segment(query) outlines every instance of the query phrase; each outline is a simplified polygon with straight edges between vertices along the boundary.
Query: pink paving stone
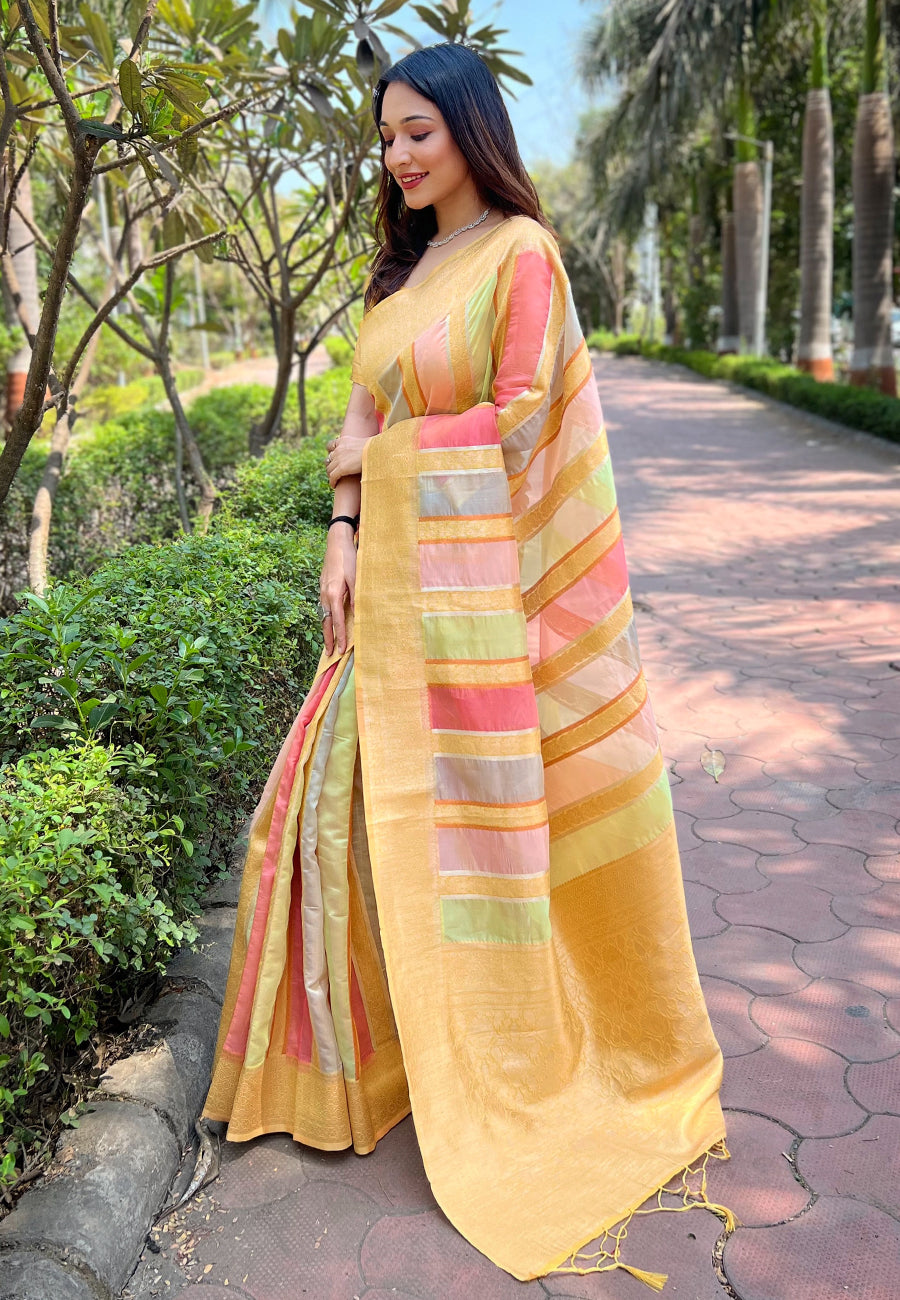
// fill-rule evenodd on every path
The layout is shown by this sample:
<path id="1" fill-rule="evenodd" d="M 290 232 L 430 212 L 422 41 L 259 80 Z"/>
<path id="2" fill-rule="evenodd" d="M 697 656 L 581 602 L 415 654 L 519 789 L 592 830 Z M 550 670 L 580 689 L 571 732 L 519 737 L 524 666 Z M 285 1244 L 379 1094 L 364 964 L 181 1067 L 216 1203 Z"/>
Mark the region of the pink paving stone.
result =
<path id="1" fill-rule="evenodd" d="M 771 759 L 765 763 L 765 774 L 774 778 L 807 782 L 829 789 L 842 787 L 861 781 L 853 758 L 843 758 L 831 753 L 817 753 L 806 756 L 796 753 L 787 758 Z"/>
<path id="2" fill-rule="evenodd" d="M 900 852 L 881 856 L 872 856 L 866 859 L 866 868 L 869 874 L 884 882 L 900 882 Z"/>
<path id="3" fill-rule="evenodd" d="M 849 1198 L 821 1197 L 807 1212 L 785 1224 L 765 1229 L 740 1229 L 726 1242 L 723 1259 L 726 1275 L 741 1300 L 896 1300 L 900 1225 L 881 1211 Z"/>
<path id="4" fill-rule="evenodd" d="M 758 871 L 756 863 L 757 856 L 752 850 L 736 845 L 720 845 L 707 842 L 696 848 L 680 853 L 684 878 L 707 886 L 720 893 L 738 893 L 765 888 L 768 879 Z"/>
<path id="5" fill-rule="evenodd" d="M 244 1212 L 238 1235 L 213 1232 L 197 1241 L 195 1256 L 201 1266 L 212 1265 L 207 1281 L 223 1284 L 226 1279 L 241 1286 L 256 1300 L 296 1300 L 305 1293 L 317 1300 L 346 1300 L 359 1292 L 362 1284 L 358 1266 L 359 1245 L 367 1230 L 381 1212 L 368 1197 L 348 1186 L 311 1184 L 272 1203 Z"/>
<path id="6" fill-rule="evenodd" d="M 294 1143 L 289 1135 L 275 1134 L 261 1137 L 245 1144 L 225 1144 L 220 1175 L 215 1184 L 215 1201 L 226 1208 L 247 1208 L 272 1202 L 304 1185 L 306 1178 L 298 1144 Z"/>
<path id="7" fill-rule="evenodd" d="M 523 1284 L 493 1264 L 454 1229 L 439 1210 L 409 1215 L 387 1216 L 375 1223 L 364 1239 L 360 1256 L 360 1266 L 367 1285 L 385 1290 L 404 1287 L 418 1295 L 443 1300 L 470 1300 L 475 1296 L 493 1300 L 511 1300 L 520 1295 L 540 1296 L 543 1292 L 538 1280 Z"/>
<path id="8" fill-rule="evenodd" d="M 732 1159 L 725 1161 L 711 1159 L 707 1165 L 709 1199 L 732 1209 L 742 1226 L 766 1226 L 781 1222 L 801 1212 L 809 1204 L 810 1194 L 795 1178 L 785 1154 L 791 1148 L 793 1133 L 770 1119 L 735 1111 L 726 1113 L 727 1143 Z"/>
<path id="9" fill-rule="evenodd" d="M 629 1223 L 620 1258 L 642 1269 L 669 1275 L 663 1295 L 677 1297 L 681 1300 L 724 1300 L 724 1295 L 715 1273 L 712 1259 L 714 1245 L 724 1229 L 721 1220 L 707 1210 L 697 1209 L 691 1211 L 654 1213 L 635 1216 Z M 621 1269 L 606 1273 L 580 1276 L 572 1274 L 549 1274 L 542 1279 L 546 1294 L 555 1297 L 571 1297 L 575 1300 L 645 1300 L 654 1293 L 649 1288 Z M 599 1241 L 585 1245 L 585 1254 L 599 1249 Z M 681 1203 L 674 1198 L 664 1198 L 672 1206 Z"/>
<path id="10" fill-rule="evenodd" d="M 721 934 L 694 942 L 694 949 L 700 974 L 717 976 L 740 984 L 757 994 L 783 994 L 800 988 L 809 982 L 808 976 L 797 969 L 792 960 L 793 941 L 777 932 L 759 927 L 743 926 L 732 926 Z"/>
<path id="11" fill-rule="evenodd" d="M 852 979 L 886 997 L 900 997 L 900 939 L 882 928 L 868 927 L 855 927 L 836 939 L 823 942 L 798 944 L 794 952 L 794 959 L 798 967 L 810 976 Z"/>
<path id="12" fill-rule="evenodd" d="M 838 1052 L 849 1060 L 870 1061 L 884 1059 L 900 1052 L 900 1035 L 884 1024 L 884 999 L 869 988 L 850 981 L 817 978 L 805 988 L 785 995 L 756 998 L 751 1007 L 752 1018 L 762 1031 L 773 1037 L 808 1040 Z"/>
<path id="13" fill-rule="evenodd" d="M 900 1115 L 900 1055 L 882 1061 L 870 1063 L 855 1063 L 850 1066 L 847 1075 L 847 1086 L 852 1096 L 868 1111 Z"/>
<path id="14" fill-rule="evenodd" d="M 895 819 L 900 819 L 900 764 L 898 764 L 898 781 L 873 781 L 846 789 L 829 790 L 828 802 L 838 808 L 855 808 L 872 812 L 879 812 Z"/>
<path id="15" fill-rule="evenodd" d="M 695 833 L 694 829 L 695 823 L 693 816 L 676 810 L 674 814 L 678 845 L 681 852 L 697 847 L 702 843 Z"/>
<path id="16" fill-rule="evenodd" d="M 849 808 L 838 811 L 833 817 L 797 822 L 797 835 L 809 843 L 837 844 L 860 850 L 868 855 L 888 853 L 897 847 L 896 819 L 883 814 Z"/>
<path id="17" fill-rule="evenodd" d="M 808 782 L 782 780 L 771 780 L 769 785 L 762 789 L 735 789 L 730 797 L 741 809 L 773 812 L 796 818 L 801 816 L 820 815 L 825 816 L 834 811 L 828 804 L 825 788 Z"/>
<path id="18" fill-rule="evenodd" d="M 686 764 L 675 765 L 682 780 L 672 797 L 677 811 L 707 819 L 712 818 L 728 817 L 737 814 L 740 810 L 729 796 L 729 789 L 722 781 L 718 783 L 697 764 L 699 776 L 692 772 L 685 775 Z"/>
<path id="19" fill-rule="evenodd" d="M 900 884 L 884 883 L 880 889 L 862 897 L 852 896 L 834 898 L 833 910 L 841 919 L 854 926 L 871 926 L 885 928 L 894 934 L 896 941 L 895 952 L 896 960 L 900 963 Z"/>
<path id="20" fill-rule="evenodd" d="M 879 885 L 865 869 L 866 858 L 864 853 L 841 845 L 818 844 L 808 847 L 799 853 L 782 856 L 760 856 L 757 863 L 759 870 L 772 880 L 798 880 L 836 894 L 873 892 Z"/>
<path id="21" fill-rule="evenodd" d="M 781 932 L 796 940 L 824 940 L 836 937 L 846 931 L 846 926 L 834 916 L 830 909 L 831 895 L 825 891 L 794 879 L 771 882 L 767 888 L 753 893 L 722 895 L 717 904 L 717 911 L 731 923 L 761 926 Z"/>
<path id="22" fill-rule="evenodd" d="M 705 821 L 697 820 L 694 825 L 695 834 L 699 839 L 717 843 L 735 843 L 768 854 L 786 854 L 803 849 L 805 844 L 793 833 L 794 823 L 790 818 L 772 813 L 745 810 L 730 818 Z"/>
<path id="23" fill-rule="evenodd" d="M 766 1037 L 749 1018 L 749 1005 L 753 995 L 739 986 L 726 980 L 703 976 L 701 983 L 714 1032 L 724 1056 L 728 1058 L 753 1052 L 767 1041 Z"/>
<path id="24" fill-rule="evenodd" d="M 856 765 L 856 772 L 863 779 L 875 782 L 889 782 L 897 779 L 898 762 L 896 756 L 887 755 L 884 760 L 877 760 L 873 762 L 865 761 Z"/>
<path id="25" fill-rule="evenodd" d="M 829 1136 L 846 1133 L 864 1121 L 867 1113 L 844 1091 L 843 1082 L 846 1063 L 841 1056 L 817 1044 L 796 1039 L 778 1038 L 771 1041 L 754 1053 L 726 1062 L 721 1100 L 726 1108 L 762 1114 L 789 1127 L 804 1136 Z"/>
<path id="26" fill-rule="evenodd" d="M 727 923 L 716 912 L 713 906 L 718 895 L 712 888 L 688 880 L 684 886 L 691 933 L 694 938 L 707 937 L 723 931 L 727 927 Z"/>
<path id="27" fill-rule="evenodd" d="M 896 1176 L 900 1165 L 900 1116 L 874 1115 L 858 1130 L 844 1137 L 829 1139 L 806 1139 L 800 1145 L 797 1158 L 799 1170 L 816 1192 L 824 1195 L 849 1196 L 872 1203 L 889 1214 L 900 1216 L 900 1182 Z"/>
<path id="28" fill-rule="evenodd" d="M 846 730 L 852 733 L 857 732 L 883 739 L 894 738 L 900 738 L 900 714 L 878 709 L 864 709 L 858 711 L 854 711 L 852 720 Z"/>
<path id="29" fill-rule="evenodd" d="M 308 1147 L 302 1148 L 302 1158 L 309 1179 L 340 1183 L 357 1188 L 385 1207 L 416 1210 L 434 1208 L 436 1204 L 423 1165 L 412 1118 L 408 1116 L 381 1138 L 370 1155 L 360 1156 L 352 1151 L 324 1152 Z"/>

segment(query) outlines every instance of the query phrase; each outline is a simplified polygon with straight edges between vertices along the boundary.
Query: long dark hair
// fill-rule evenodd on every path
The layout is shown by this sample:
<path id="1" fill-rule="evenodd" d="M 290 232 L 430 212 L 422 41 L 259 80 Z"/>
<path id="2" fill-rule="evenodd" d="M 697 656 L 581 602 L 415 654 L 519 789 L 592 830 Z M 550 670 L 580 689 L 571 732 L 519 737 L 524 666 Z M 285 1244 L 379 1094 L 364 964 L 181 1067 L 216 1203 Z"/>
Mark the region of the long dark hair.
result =
<path id="1" fill-rule="evenodd" d="M 383 99 L 389 83 L 403 82 L 436 105 L 465 160 L 482 199 L 506 215 L 523 214 L 550 229 L 534 186 L 521 160 L 509 116 L 496 80 L 482 59 L 472 49 L 457 43 L 444 43 L 414 50 L 385 71 L 374 89 L 373 108 L 376 124 L 381 122 Z M 398 289 L 423 253 L 428 239 L 436 233 L 436 217 L 432 205 L 420 211 L 406 207 L 401 188 L 384 165 L 384 144 L 382 140 L 382 174 L 376 202 L 376 236 L 379 244 L 365 298 L 366 310 Z"/>

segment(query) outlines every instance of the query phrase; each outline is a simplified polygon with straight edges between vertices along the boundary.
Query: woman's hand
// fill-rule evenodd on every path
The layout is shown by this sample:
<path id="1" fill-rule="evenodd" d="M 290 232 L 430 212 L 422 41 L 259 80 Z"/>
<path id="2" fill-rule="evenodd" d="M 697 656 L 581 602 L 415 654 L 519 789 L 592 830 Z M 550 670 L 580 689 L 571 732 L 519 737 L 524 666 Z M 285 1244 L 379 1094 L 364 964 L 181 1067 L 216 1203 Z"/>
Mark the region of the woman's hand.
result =
<path id="1" fill-rule="evenodd" d="M 345 653 L 347 643 L 345 605 L 348 599 L 352 611 L 354 603 L 357 554 L 349 524 L 338 523 L 329 530 L 325 556 L 320 581 L 320 599 L 323 607 L 331 613 L 323 621 L 323 631 L 326 653 L 331 656 L 336 644 L 339 654 Z"/>
<path id="2" fill-rule="evenodd" d="M 341 479 L 361 474 L 363 450 L 369 440 L 368 437 L 355 436 L 345 432 L 327 443 L 326 473 L 333 489 Z"/>

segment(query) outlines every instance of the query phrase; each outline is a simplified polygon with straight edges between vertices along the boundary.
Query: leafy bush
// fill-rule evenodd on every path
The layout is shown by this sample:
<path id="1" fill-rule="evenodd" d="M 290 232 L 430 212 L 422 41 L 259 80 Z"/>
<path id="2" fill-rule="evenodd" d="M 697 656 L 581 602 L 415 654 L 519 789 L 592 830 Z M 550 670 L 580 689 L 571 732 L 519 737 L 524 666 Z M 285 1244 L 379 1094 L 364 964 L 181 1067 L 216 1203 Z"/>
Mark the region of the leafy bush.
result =
<path id="1" fill-rule="evenodd" d="M 326 527 L 332 511 L 333 493 L 324 470 L 326 435 L 319 435 L 292 446 L 274 444 L 262 459 L 246 461 L 237 467 L 233 481 L 223 494 L 221 509 L 212 522 L 214 531 L 231 528 L 238 521 L 252 521 L 265 531 L 291 532 L 304 523 Z"/>
<path id="2" fill-rule="evenodd" d="M 308 423 L 311 436 L 323 436 L 326 440 L 338 434 L 342 427 L 352 386 L 350 365 L 334 368 L 308 381 L 306 392 Z"/>
<path id="3" fill-rule="evenodd" d="M 38 1125 L 30 1114 L 34 1089 L 42 1072 L 62 1072 L 67 1055 L 87 1040 L 113 995 L 112 978 L 116 971 L 162 970 L 174 950 L 197 935 L 190 920 L 177 920 L 159 885 L 172 871 L 171 846 L 181 833 L 177 822 L 156 809 L 150 792 L 128 782 L 134 764 L 116 751 L 90 740 L 69 749 L 54 748 L 28 753 L 0 769 L 0 1185 L 13 1175 L 20 1149 Z M 144 781 L 155 770 L 153 757 L 143 755 L 141 776 Z"/>
<path id="4" fill-rule="evenodd" d="M 224 859 L 239 820 L 250 810 L 311 680 L 319 655 L 321 632 L 314 608 L 325 537 L 323 528 L 293 525 L 288 532 L 265 532 L 255 525 L 233 524 L 205 537 L 184 538 L 159 546 L 137 546 L 103 566 L 90 580 L 57 584 L 0 623 L 0 1041 L 0 1111 L 0 1185 L 11 1176 L 28 1137 L 43 1072 L 59 1070 L 61 1061 L 120 1001 L 143 972 L 154 968 L 193 931 L 190 920 L 204 882 Z"/>
<path id="5" fill-rule="evenodd" d="M 340 334 L 327 337 L 324 341 L 324 345 L 333 366 L 338 367 L 350 366 L 354 353 L 354 346 Z"/>
<path id="6" fill-rule="evenodd" d="M 0 623 L 0 757 L 8 759 L 43 742 L 99 740 L 133 756 L 156 753 L 162 761 L 149 780 L 158 806 L 183 819 L 185 844 L 176 871 L 173 900 L 188 907 L 202 873 L 223 848 L 254 783 L 264 777 L 310 681 L 318 655 L 320 631 L 314 609 L 325 534 L 319 528 L 295 528 L 291 534 L 266 534 L 245 525 L 202 538 L 193 536 L 162 547 L 136 546 L 103 567 L 90 583 L 57 584 L 44 599 L 29 595 L 26 607 Z"/>
<path id="7" fill-rule="evenodd" d="M 793 406 L 889 440 L 900 442 L 900 401 L 871 389 L 835 383 L 824 383 L 788 365 L 770 359 L 735 355 L 718 356 L 710 352 L 689 350 L 665 345 L 644 343 L 636 336 L 614 336 L 598 332 L 588 338 L 589 347 L 613 351 L 619 355 L 643 355 L 649 358 L 683 365 L 709 378 L 724 379 L 759 391 Z"/>

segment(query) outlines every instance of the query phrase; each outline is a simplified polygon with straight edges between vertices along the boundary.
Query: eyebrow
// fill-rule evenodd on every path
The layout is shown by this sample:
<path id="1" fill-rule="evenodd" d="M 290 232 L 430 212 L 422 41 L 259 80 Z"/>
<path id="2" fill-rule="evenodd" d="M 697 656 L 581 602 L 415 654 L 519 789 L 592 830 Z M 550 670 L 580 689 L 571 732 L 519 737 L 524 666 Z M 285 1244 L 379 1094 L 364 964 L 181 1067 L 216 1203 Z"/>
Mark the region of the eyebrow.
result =
<path id="1" fill-rule="evenodd" d="M 400 125 L 413 121 L 419 120 L 430 121 L 435 121 L 427 115 L 421 114 L 415 114 L 404 117 L 400 121 Z M 383 128 L 389 125 L 383 118 L 379 123 L 379 127 Z"/>

